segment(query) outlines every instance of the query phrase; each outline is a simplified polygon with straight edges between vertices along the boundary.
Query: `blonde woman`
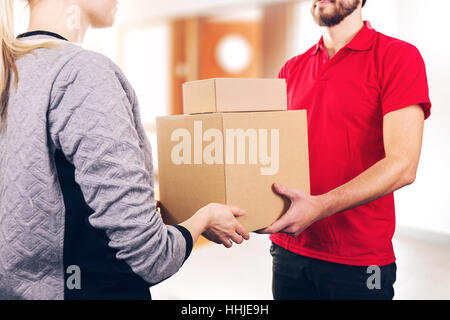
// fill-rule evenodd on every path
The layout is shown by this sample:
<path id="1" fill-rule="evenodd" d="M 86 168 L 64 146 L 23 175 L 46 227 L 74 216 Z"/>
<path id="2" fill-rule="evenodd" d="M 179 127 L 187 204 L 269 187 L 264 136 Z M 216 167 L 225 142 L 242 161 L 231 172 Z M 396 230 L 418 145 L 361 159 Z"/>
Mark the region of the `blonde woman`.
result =
<path id="1" fill-rule="evenodd" d="M 75 44 L 81 42 L 88 28 L 107 27 L 113 25 L 117 4 L 115 0 L 28 0 L 31 12 L 29 31 L 14 38 L 12 0 L 0 0 L 0 40 L 3 54 L 0 60 L 0 88 L 1 92 L 0 129 L 0 299 L 151 299 L 149 287 L 169 277 L 177 272 L 191 252 L 192 245 L 202 233 L 209 239 L 230 248 L 232 241 L 240 243 L 250 235 L 234 218 L 243 214 L 240 209 L 218 204 L 211 204 L 201 209 L 190 219 L 178 226 L 165 226 L 156 210 L 153 188 L 152 156 L 150 146 L 142 125 L 135 93 L 123 74 L 115 64 L 102 55 L 85 50 Z"/>

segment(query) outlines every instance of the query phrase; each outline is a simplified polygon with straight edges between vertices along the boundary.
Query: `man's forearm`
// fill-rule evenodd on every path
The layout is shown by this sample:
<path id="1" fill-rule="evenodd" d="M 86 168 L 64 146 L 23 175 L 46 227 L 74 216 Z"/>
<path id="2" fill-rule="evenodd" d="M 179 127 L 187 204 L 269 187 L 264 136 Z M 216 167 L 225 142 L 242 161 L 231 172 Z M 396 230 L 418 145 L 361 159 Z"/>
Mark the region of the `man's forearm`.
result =
<path id="1" fill-rule="evenodd" d="M 291 200 L 291 205 L 288 211 L 270 226 L 259 232 L 272 234 L 281 232 L 296 237 L 314 223 L 322 219 L 343 211 L 368 203 L 384 196 L 406 185 L 410 184 L 414 181 L 417 168 L 418 161 L 412 161 L 412 158 L 403 156 L 387 157 L 381 160 L 350 181 L 327 193 L 320 195 L 310 195 L 294 189 L 274 183 L 274 188 L 277 193 Z"/>
<path id="2" fill-rule="evenodd" d="M 363 205 L 389 194 L 413 182 L 415 178 L 415 168 L 412 168 L 411 164 L 399 159 L 386 157 L 378 162 L 355 178 L 343 185 L 325 194 L 319 196 L 324 206 L 323 218 L 330 216 L 336 213 Z"/>

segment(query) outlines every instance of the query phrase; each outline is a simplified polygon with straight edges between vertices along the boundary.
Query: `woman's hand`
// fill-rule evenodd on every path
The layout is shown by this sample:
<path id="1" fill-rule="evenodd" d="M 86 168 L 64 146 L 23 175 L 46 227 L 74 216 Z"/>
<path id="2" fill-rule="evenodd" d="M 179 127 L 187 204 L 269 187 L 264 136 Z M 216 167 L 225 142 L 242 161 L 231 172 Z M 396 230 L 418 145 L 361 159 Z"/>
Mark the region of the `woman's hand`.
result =
<path id="1" fill-rule="evenodd" d="M 198 214 L 202 214 L 208 222 L 207 227 L 203 235 L 207 239 L 216 243 L 222 243 L 225 247 L 230 248 L 232 244 L 231 240 L 237 244 L 241 244 L 245 238 L 245 240 L 249 240 L 249 232 L 238 222 L 236 218 L 245 214 L 245 212 L 236 207 L 213 203 L 212 203 L 199 210 Z"/>
<path id="2" fill-rule="evenodd" d="M 242 243 L 244 239 L 249 240 L 249 233 L 235 218 L 245 214 L 241 209 L 234 207 L 215 203 L 211 203 L 197 211 L 191 218 L 180 224 L 190 231 L 194 244 L 202 233 L 207 239 L 219 244 L 222 244 L 229 249 L 232 245 L 231 240 L 238 244 Z"/>

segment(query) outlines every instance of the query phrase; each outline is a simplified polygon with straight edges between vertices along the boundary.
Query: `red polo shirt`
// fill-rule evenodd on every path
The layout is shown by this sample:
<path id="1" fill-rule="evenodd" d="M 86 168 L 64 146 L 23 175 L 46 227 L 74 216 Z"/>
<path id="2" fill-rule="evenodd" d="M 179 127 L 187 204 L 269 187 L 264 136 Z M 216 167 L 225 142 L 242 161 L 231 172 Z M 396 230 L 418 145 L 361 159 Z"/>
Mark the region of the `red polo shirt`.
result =
<path id="1" fill-rule="evenodd" d="M 341 50 L 333 57 L 329 59 L 322 40 L 305 53 L 288 60 L 278 76 L 287 80 L 289 110 L 306 109 L 308 120 L 311 194 L 316 195 L 325 193 L 351 180 L 385 157 L 383 138 L 383 118 L 387 113 L 413 105 L 418 104 L 423 108 L 425 119 L 429 117 L 431 107 L 425 67 L 421 54 L 413 45 L 379 33 L 366 21 L 364 26 L 356 36 Z M 395 262 L 392 242 L 395 226 L 395 214 L 393 193 L 356 208 L 338 213 L 315 223 L 297 237 L 281 234 L 271 235 L 271 241 L 293 252 L 306 256 L 343 264 L 363 266 L 376 265 L 381 266 Z"/>

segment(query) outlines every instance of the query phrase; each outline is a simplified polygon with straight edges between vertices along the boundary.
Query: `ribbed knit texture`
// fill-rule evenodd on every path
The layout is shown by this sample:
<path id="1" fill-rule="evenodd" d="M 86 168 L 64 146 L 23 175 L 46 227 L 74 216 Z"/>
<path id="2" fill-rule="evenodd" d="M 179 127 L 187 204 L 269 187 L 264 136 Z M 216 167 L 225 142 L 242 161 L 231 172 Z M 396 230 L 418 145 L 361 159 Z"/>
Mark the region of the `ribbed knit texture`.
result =
<path id="1" fill-rule="evenodd" d="M 54 161 L 55 149 L 61 149 L 69 162 L 75 166 L 75 180 L 80 186 L 87 204 L 95 211 L 88 220 L 93 227 L 106 232 L 110 247 L 117 250 L 117 258 L 125 261 L 134 272 L 150 283 L 156 283 L 175 273 L 183 264 L 186 253 L 186 242 L 181 232 L 174 227 L 164 225 L 156 209 L 154 198 L 152 157 L 150 144 L 142 126 L 136 94 L 118 67 L 106 57 L 83 49 L 75 45 L 61 41 L 60 49 L 40 49 L 17 60 L 19 79 L 17 90 L 11 89 L 6 125 L 0 133 L 0 299 L 64 299 L 63 245 L 64 239 L 65 207 Z M 37 34 L 29 39 L 48 38 Z"/>

